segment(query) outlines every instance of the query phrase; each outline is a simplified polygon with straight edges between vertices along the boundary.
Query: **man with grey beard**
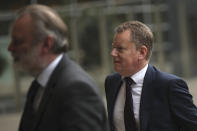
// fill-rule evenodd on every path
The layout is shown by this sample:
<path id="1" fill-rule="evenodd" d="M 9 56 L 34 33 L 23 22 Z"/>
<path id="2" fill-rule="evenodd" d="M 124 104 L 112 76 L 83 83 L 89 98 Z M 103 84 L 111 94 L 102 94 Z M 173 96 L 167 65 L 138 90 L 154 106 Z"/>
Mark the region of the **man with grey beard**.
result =
<path id="1" fill-rule="evenodd" d="M 48 7 L 43 5 L 34 4 L 26 7 L 18 12 L 17 17 L 12 26 L 11 38 L 11 42 L 8 48 L 12 55 L 15 65 L 30 74 L 35 78 L 27 94 L 27 97 L 23 114 L 20 122 L 19 131 L 108 131 L 108 125 L 104 105 L 101 97 L 98 92 L 98 90 L 91 78 L 77 65 L 69 59 L 65 52 L 68 50 L 68 40 L 67 27 L 55 11 Z"/>

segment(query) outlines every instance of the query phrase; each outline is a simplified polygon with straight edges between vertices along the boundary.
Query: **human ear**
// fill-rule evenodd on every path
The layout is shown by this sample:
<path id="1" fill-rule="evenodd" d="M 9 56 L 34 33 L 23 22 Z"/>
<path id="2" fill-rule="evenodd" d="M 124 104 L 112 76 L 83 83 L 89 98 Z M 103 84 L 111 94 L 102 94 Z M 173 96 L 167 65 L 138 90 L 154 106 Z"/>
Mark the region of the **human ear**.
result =
<path id="1" fill-rule="evenodd" d="M 45 53 L 50 52 L 54 44 L 54 38 L 55 37 L 48 35 L 45 39 L 43 43 L 43 52 Z"/>
<path id="2" fill-rule="evenodd" d="M 139 60 L 146 59 L 147 54 L 148 50 L 146 46 L 142 45 L 139 49 L 139 54 L 138 58 Z"/>

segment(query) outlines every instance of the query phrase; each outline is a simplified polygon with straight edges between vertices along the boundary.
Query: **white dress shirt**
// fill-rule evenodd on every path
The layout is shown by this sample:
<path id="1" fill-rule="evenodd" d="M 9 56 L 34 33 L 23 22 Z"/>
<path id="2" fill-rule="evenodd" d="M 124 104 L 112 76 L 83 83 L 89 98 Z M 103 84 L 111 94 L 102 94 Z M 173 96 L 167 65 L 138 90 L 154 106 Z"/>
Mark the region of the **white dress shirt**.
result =
<path id="1" fill-rule="evenodd" d="M 147 71 L 148 65 L 148 63 L 145 67 L 138 72 L 132 76 L 131 77 L 135 83 L 134 82 L 131 86 L 133 101 L 133 108 L 134 114 L 137 124 L 138 128 L 139 126 L 139 115 L 140 101 L 142 88 L 146 71 Z M 126 94 L 125 87 L 126 85 L 124 80 L 123 79 L 123 84 L 121 86 L 118 94 L 117 97 L 115 105 L 114 112 L 113 116 L 114 120 L 115 131 L 125 131 L 124 116 L 124 109 Z M 121 78 L 124 79 L 124 77 Z M 140 129 L 139 127 L 138 129 Z"/>
<path id="2" fill-rule="evenodd" d="M 34 107 L 36 111 L 37 110 L 39 105 L 44 92 L 45 88 L 52 73 L 62 58 L 63 56 L 63 54 L 60 55 L 47 66 L 39 75 L 36 79 L 41 86 L 41 89 L 40 87 L 35 97 Z"/>

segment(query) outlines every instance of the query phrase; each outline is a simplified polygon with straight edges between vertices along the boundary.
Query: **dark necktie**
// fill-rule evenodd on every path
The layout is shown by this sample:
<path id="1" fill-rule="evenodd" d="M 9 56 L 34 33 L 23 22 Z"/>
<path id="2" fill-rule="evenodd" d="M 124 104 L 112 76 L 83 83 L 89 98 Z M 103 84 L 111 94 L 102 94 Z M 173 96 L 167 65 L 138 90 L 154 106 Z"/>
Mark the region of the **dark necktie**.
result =
<path id="1" fill-rule="evenodd" d="M 31 85 L 27 94 L 27 99 L 25 105 L 24 111 L 22 117 L 19 129 L 19 131 L 31 131 L 31 130 L 33 127 L 35 116 L 36 111 L 35 110 L 33 104 L 34 106 L 34 99 L 38 90 L 38 89 L 40 86 L 40 84 L 35 80 L 34 80 Z"/>
<path id="2" fill-rule="evenodd" d="M 131 92 L 131 84 L 135 82 L 130 78 L 128 77 L 125 78 L 126 84 L 126 97 L 124 110 L 124 114 L 125 128 L 126 131 L 137 131 L 137 127 L 134 115 L 133 108 L 133 100 Z"/>

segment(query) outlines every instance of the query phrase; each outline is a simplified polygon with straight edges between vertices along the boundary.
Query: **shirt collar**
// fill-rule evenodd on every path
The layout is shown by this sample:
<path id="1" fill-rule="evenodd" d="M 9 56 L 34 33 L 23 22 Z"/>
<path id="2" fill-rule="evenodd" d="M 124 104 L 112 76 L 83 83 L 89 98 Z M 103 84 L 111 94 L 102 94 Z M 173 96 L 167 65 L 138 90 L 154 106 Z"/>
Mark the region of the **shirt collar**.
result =
<path id="1" fill-rule="evenodd" d="M 61 54 L 56 58 L 54 58 L 56 59 L 52 61 L 41 73 L 37 78 L 37 81 L 40 83 L 42 87 L 45 87 L 52 73 L 60 61 L 63 56 L 63 54 Z"/>
<path id="2" fill-rule="evenodd" d="M 144 79 L 146 71 L 147 71 L 148 65 L 147 63 L 147 65 L 135 74 L 131 76 L 131 80 L 132 78 L 133 80 L 136 84 L 143 84 Z"/>

